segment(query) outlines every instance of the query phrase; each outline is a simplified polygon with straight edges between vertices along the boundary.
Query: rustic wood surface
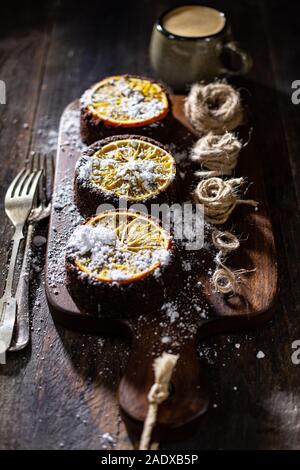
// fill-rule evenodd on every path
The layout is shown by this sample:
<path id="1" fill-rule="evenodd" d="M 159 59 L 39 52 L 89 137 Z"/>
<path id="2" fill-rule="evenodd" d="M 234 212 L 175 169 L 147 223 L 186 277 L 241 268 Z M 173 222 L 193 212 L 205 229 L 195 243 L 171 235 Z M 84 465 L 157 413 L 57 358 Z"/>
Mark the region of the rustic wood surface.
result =
<path id="1" fill-rule="evenodd" d="M 276 240 L 280 274 L 280 288 L 273 321 L 250 333 L 220 336 L 205 341 L 198 349 L 211 384 L 212 403 L 205 426 L 188 440 L 163 446 L 167 448 L 203 449 L 238 448 L 298 449 L 300 439 L 299 422 L 300 416 L 299 367 L 291 362 L 292 342 L 300 338 L 299 316 L 299 250 L 297 236 L 299 229 L 299 160 L 300 141 L 298 133 L 300 118 L 299 107 L 291 103 L 291 81 L 300 79 L 298 26 L 300 10 L 293 2 L 248 0 L 237 2 L 217 1 L 213 4 L 229 13 L 235 35 L 254 57 L 254 67 L 247 80 L 239 82 L 251 92 L 257 149 L 263 165 L 265 183 Z M 0 105 L 1 203 L 9 183 L 31 150 L 53 151 L 61 112 L 68 103 L 79 96 L 87 86 L 101 76 L 119 72 L 151 73 L 147 51 L 152 24 L 159 13 L 176 2 L 166 1 L 124 2 L 117 7 L 99 2 L 84 9 L 71 2 L 24 3 L 12 1 L 2 7 L 0 46 L 0 79 L 7 83 L 7 105 Z M 40 270 L 44 259 L 44 248 L 36 248 L 36 263 L 31 278 L 32 345 L 25 352 L 7 355 L 7 365 L 0 365 L 0 448 L 7 449 L 77 449 L 97 449 L 113 444 L 106 442 L 105 433 L 112 434 L 117 449 L 130 449 L 131 444 L 119 415 L 115 394 L 131 347 L 125 339 L 78 334 L 54 325 L 48 310 L 43 289 L 44 275 Z M 11 229 L 1 205 L 1 286 L 3 282 Z M 256 359 L 257 351 L 264 351 L 264 359 Z M 47 227 L 39 226 L 38 233 L 44 234 Z"/>
<path id="2" fill-rule="evenodd" d="M 126 320 L 123 315 L 116 316 L 112 310 L 100 315 L 95 315 L 78 307 L 71 297 L 63 280 L 56 279 L 57 273 L 64 270 L 64 264 L 53 274 L 53 259 L 58 263 L 57 257 L 64 248 L 62 244 L 74 223 L 74 212 L 69 210 L 74 198 L 72 188 L 76 163 L 81 153 L 79 122 L 70 134 L 70 117 L 79 115 L 79 101 L 75 100 L 65 108 L 60 121 L 54 193 L 59 196 L 63 189 L 65 202 L 69 197 L 69 203 L 58 209 L 55 197 L 49 224 L 45 287 L 50 310 L 55 321 L 65 327 L 82 332 L 121 334 L 127 334 L 132 340 L 130 358 L 119 387 L 119 403 L 130 434 L 140 435 L 147 414 L 148 404 L 147 396 L 154 379 L 153 368 L 153 358 L 158 356 L 165 350 L 180 356 L 172 376 L 172 395 L 159 409 L 156 427 L 156 440 L 163 442 L 181 439 L 194 432 L 196 424 L 200 424 L 209 405 L 209 394 L 196 352 L 198 344 L 205 338 L 226 332 L 243 331 L 262 324 L 271 318 L 277 286 L 277 265 L 273 234 L 268 211 L 260 158 L 256 151 L 257 141 L 253 138 L 242 152 L 235 172 L 236 176 L 245 175 L 253 183 L 246 196 L 259 202 L 259 211 L 245 207 L 237 208 L 223 228 L 234 229 L 244 240 L 235 255 L 230 257 L 230 265 L 235 269 L 243 268 L 249 271 L 239 286 L 239 295 L 227 297 L 214 292 L 210 281 L 211 273 L 215 268 L 215 249 L 193 251 L 177 248 L 182 267 L 188 262 L 189 272 L 177 267 L 181 285 L 169 297 L 162 299 L 162 303 L 172 302 L 178 316 L 175 322 L 171 322 L 164 309 L 160 309 L 157 305 L 144 316 L 139 311 L 139 303 L 131 305 Z M 196 138 L 192 128 L 184 113 L 184 95 L 171 95 L 172 107 L 172 118 L 161 139 L 174 147 L 174 155 L 185 152 L 186 158 L 177 163 L 178 172 L 185 175 L 177 186 L 176 203 L 184 203 L 199 179 L 194 177 L 194 166 L 187 156 L 186 150 L 192 146 Z M 239 131 L 248 139 L 249 125 Z M 171 337 L 170 344 L 162 344 L 162 337 Z M 211 237 L 210 231 L 205 235 L 208 244 Z M 198 285 L 199 279 L 203 286 L 201 290 Z M 206 318 L 200 317 L 200 311 L 205 314 Z M 183 332 L 182 321 L 186 325 Z"/>

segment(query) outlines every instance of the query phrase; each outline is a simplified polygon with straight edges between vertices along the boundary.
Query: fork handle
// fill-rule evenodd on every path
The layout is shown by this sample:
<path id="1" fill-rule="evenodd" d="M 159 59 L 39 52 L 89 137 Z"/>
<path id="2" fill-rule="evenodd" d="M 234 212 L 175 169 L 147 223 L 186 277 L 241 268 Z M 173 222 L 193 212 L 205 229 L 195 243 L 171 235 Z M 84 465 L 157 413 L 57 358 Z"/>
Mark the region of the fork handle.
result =
<path id="1" fill-rule="evenodd" d="M 5 289 L 2 299 L 5 299 L 5 303 L 4 308 L 1 313 L 1 342 L 4 343 L 5 349 L 6 351 L 9 347 L 13 333 L 14 326 L 16 318 L 16 313 L 17 307 L 16 300 L 12 294 L 12 289 L 15 269 L 20 243 L 23 238 L 23 225 L 17 225 L 15 228 L 15 232 L 13 238 L 13 246 L 9 264 L 8 272 L 6 280 Z"/>
<path id="2" fill-rule="evenodd" d="M 15 269 L 17 257 L 21 240 L 24 238 L 23 231 L 23 225 L 17 225 L 15 229 L 15 232 L 13 238 L 12 237 L 13 242 L 13 246 L 9 264 L 8 272 L 6 281 L 5 290 L 5 294 L 8 296 L 12 296 L 12 289 Z"/>
<path id="3" fill-rule="evenodd" d="M 10 346 L 9 351 L 18 351 L 26 347 L 29 341 L 30 336 L 29 325 L 29 260 L 30 258 L 29 253 L 31 248 L 34 231 L 34 224 L 29 222 L 26 238 L 26 243 L 24 249 L 23 260 L 16 292 L 17 306 L 17 320 L 12 341 Z"/>

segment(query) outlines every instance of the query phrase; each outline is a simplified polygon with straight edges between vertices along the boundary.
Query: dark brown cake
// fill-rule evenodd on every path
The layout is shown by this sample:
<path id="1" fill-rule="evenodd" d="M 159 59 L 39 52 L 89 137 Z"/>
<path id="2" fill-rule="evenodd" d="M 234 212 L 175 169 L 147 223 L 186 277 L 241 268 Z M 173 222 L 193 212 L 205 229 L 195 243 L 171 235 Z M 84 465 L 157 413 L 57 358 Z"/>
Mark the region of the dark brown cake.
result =
<path id="1" fill-rule="evenodd" d="M 176 163 L 174 158 L 162 144 L 152 139 L 143 136 L 131 135 L 109 137 L 95 143 L 88 148 L 79 159 L 76 166 L 74 185 L 75 203 L 82 214 L 87 217 L 97 213 L 100 204 L 111 204 L 115 207 L 119 207 L 120 202 L 127 200 L 127 205 L 138 204 L 144 204 L 148 210 L 152 204 L 173 203 L 176 199 Z"/>
<path id="2" fill-rule="evenodd" d="M 137 133 L 151 137 L 155 137 L 164 140 L 166 126 L 170 126 L 172 121 L 171 108 L 171 104 L 167 90 L 163 85 L 151 79 L 145 77 L 133 75 L 122 75 L 109 77 L 95 84 L 84 93 L 81 99 L 81 111 L 80 124 L 82 141 L 88 145 L 98 140 L 111 135 Z"/>
<path id="3" fill-rule="evenodd" d="M 175 288 L 177 275 L 175 245 L 172 239 L 164 229 L 152 218 L 129 211 L 108 211 L 86 220 L 84 224 L 78 227 L 73 234 L 68 244 L 66 256 L 67 286 L 75 302 L 84 310 L 102 315 L 114 315 L 121 316 L 136 315 L 144 311 L 153 310 L 159 303 L 163 303 L 169 290 Z"/>

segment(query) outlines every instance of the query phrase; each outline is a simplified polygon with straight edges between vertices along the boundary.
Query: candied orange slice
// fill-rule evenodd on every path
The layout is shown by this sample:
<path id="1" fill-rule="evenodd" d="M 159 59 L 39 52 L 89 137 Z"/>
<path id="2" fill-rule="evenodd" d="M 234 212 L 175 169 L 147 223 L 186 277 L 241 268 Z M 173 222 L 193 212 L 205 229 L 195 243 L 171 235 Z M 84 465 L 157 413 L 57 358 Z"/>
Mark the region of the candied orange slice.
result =
<path id="1" fill-rule="evenodd" d="M 167 115 L 169 108 L 167 95 L 159 84 L 146 79 L 135 77 L 121 75 L 107 78 L 97 84 L 92 88 L 89 99 L 88 108 L 95 116 L 103 121 L 108 125 L 114 126 L 127 127 L 145 126 L 162 119 Z"/>
<path id="2" fill-rule="evenodd" d="M 154 197 L 159 193 L 166 190 L 175 177 L 176 171 L 176 163 L 172 155 L 165 150 L 158 146 L 143 140 L 135 139 L 125 139 L 112 142 L 104 146 L 93 155 L 91 175 L 90 176 L 90 182 L 104 191 L 120 197 L 126 198 L 132 201 L 140 201 L 149 199 Z"/>
<path id="3" fill-rule="evenodd" d="M 116 211 L 108 211 L 88 219 L 79 229 L 83 230 L 90 227 L 89 237 L 94 240 L 94 245 L 87 251 L 76 256 L 76 266 L 82 271 L 102 282 L 126 284 L 145 278 L 159 267 L 168 263 L 172 244 L 170 236 L 157 222 L 150 217 L 135 212 L 114 210 Z"/>

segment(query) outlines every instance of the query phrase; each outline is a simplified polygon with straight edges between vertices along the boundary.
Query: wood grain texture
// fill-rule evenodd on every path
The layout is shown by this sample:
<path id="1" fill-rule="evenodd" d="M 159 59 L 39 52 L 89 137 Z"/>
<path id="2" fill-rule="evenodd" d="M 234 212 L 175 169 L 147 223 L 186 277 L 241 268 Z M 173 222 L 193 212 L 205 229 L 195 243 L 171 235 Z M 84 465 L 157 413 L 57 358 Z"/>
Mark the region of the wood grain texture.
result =
<path id="1" fill-rule="evenodd" d="M 199 352 L 211 385 L 212 404 L 204 427 L 187 440 L 163 446 L 166 448 L 205 449 L 259 448 L 298 449 L 300 437 L 299 367 L 291 362 L 292 342 L 300 338 L 299 315 L 300 290 L 298 286 L 300 258 L 298 238 L 299 230 L 299 108 L 291 103 L 291 81 L 300 78 L 298 29 L 299 7 L 295 2 L 246 0 L 231 2 L 223 1 L 212 2 L 229 14 L 235 35 L 254 57 L 254 67 L 247 81 L 240 82 L 251 94 L 258 153 L 263 165 L 264 180 L 276 239 L 280 277 L 280 288 L 274 321 L 250 333 L 218 336 L 201 342 Z M 48 135 L 55 135 L 62 110 L 88 86 L 102 76 L 118 72 L 149 73 L 148 46 L 152 23 L 161 11 L 177 2 L 165 1 L 125 2 L 116 8 L 114 4 L 98 2 L 95 8 L 78 6 L 73 2 L 29 2 L 23 3 L 13 0 L 2 6 L 0 46 L 0 79 L 6 79 L 10 103 L 1 107 L 0 182 L 2 196 L 30 149 L 52 149 Z M 103 448 L 102 434 L 109 430 L 115 436 L 118 448 L 130 448 L 131 444 L 118 417 L 116 390 L 128 357 L 129 345 L 124 340 L 81 335 L 54 326 L 46 304 L 43 288 L 43 275 L 34 271 L 32 275 L 32 289 L 31 314 L 33 318 L 32 347 L 19 355 L 8 355 L 7 366 L 0 366 L 0 392 L 2 399 L 0 414 L 0 447 L 8 449 L 35 448 Z M 8 224 L 1 210 L 1 274 L 3 279 L 9 235 Z M 44 247 L 38 252 L 39 266 L 43 265 Z M 256 355 L 259 350 L 264 351 L 266 358 L 257 361 Z M 29 123 L 31 131 L 21 128 L 24 121 Z M 15 152 L 16 142 L 20 142 L 18 158 Z M 10 123 L 15 117 L 20 119 L 19 124 Z M 39 227 L 38 232 L 45 233 L 46 227 Z M 106 20 L 99 26 L 99 15 Z"/>

